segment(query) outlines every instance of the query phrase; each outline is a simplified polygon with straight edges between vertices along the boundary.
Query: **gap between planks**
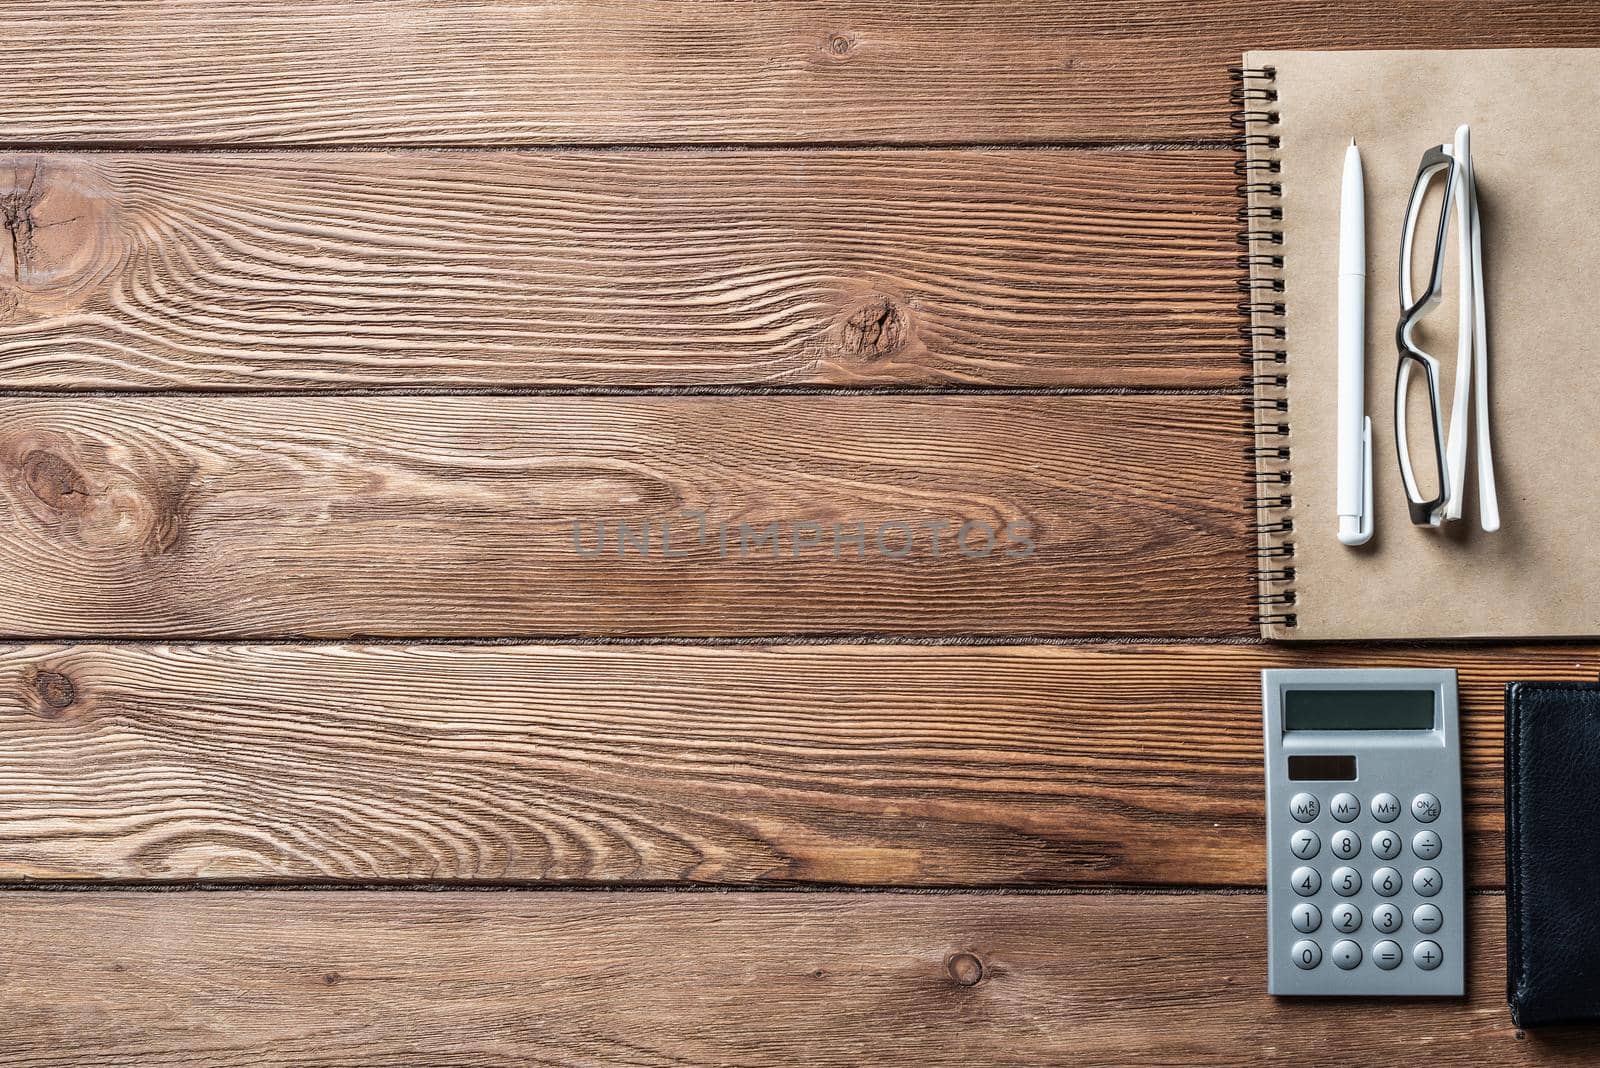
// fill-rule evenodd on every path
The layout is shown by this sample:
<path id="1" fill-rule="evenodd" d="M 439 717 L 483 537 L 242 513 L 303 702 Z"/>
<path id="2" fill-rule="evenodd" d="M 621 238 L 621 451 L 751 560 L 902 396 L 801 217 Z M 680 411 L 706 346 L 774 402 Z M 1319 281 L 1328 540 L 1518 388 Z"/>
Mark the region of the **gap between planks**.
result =
<path id="1" fill-rule="evenodd" d="M 77 154 L 204 155 L 254 155 L 317 153 L 340 153 L 344 154 L 455 153 L 466 155 L 501 153 L 549 155 L 623 153 L 691 154 L 724 152 L 745 154 L 930 152 L 1080 152 L 1084 153 L 1194 151 L 1234 151 L 1237 145 L 1233 139 L 1199 138 L 1138 142 L 1082 140 L 1064 141 L 927 140 L 918 142 L 825 140 L 809 142 L 637 142 L 505 143 L 474 145 L 451 143 L 415 143 L 325 144 L 316 142 L 247 144 L 166 142 L 94 142 L 0 141 L 0 152 Z"/>

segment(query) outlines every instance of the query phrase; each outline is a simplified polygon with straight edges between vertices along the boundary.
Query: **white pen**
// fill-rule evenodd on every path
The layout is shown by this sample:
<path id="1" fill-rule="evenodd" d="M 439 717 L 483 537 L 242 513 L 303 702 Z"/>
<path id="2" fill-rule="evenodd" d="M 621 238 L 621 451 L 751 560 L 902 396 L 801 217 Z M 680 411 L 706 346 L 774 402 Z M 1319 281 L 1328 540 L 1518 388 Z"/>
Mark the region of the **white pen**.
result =
<path id="1" fill-rule="evenodd" d="M 1337 492 L 1338 540 L 1349 547 L 1365 544 L 1373 536 L 1373 504 L 1371 422 L 1364 412 L 1365 263 L 1364 190 L 1360 152 L 1353 138 L 1345 156 L 1341 191 L 1338 278 Z"/>

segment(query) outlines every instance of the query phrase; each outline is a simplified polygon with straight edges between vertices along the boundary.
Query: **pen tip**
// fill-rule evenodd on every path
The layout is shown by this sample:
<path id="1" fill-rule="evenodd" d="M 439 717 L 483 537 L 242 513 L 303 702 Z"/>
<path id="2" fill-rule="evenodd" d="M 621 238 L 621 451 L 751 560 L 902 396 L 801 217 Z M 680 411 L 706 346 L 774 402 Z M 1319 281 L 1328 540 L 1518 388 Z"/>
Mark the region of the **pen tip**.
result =
<path id="1" fill-rule="evenodd" d="M 1350 143 L 1351 147 L 1356 147 L 1356 139 L 1352 136 Z"/>

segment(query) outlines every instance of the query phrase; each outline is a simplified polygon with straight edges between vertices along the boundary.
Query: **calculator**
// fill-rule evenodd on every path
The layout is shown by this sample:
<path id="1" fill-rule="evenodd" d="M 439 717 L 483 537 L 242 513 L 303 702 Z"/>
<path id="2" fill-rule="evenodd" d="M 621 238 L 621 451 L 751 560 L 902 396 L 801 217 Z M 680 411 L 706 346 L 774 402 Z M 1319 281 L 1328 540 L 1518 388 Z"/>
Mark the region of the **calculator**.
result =
<path id="1" fill-rule="evenodd" d="M 1459 720 L 1455 671 L 1414 669 L 1263 670 L 1262 674 L 1265 741 L 1269 993 L 1290 996 L 1458 996 L 1464 993 L 1466 947 Z"/>

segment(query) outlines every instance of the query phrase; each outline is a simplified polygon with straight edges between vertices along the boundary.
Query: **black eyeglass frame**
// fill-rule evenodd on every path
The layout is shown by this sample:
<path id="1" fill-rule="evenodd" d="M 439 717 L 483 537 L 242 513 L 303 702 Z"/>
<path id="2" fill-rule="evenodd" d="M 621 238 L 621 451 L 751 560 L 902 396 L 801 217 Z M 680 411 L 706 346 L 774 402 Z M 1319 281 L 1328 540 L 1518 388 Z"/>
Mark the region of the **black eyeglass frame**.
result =
<path id="1" fill-rule="evenodd" d="M 1403 309 L 1395 332 L 1398 355 L 1394 408 L 1397 451 L 1411 523 L 1422 526 L 1436 525 L 1436 515 L 1446 499 L 1449 486 L 1439 394 L 1439 362 L 1417 346 L 1410 336 L 1417 322 L 1440 301 L 1443 290 L 1442 279 L 1448 227 L 1459 170 L 1457 162 L 1444 145 L 1434 145 L 1424 153 L 1415 178 L 1404 223 L 1400 255 L 1400 304 Z M 1410 460 L 1406 408 L 1410 374 L 1414 367 L 1421 367 L 1427 385 L 1438 489 L 1434 497 L 1425 500 L 1418 488 Z M 1412 252 L 1418 215 L 1426 195 L 1440 171 L 1445 171 L 1445 185 L 1427 288 L 1419 298 L 1411 293 Z"/>

